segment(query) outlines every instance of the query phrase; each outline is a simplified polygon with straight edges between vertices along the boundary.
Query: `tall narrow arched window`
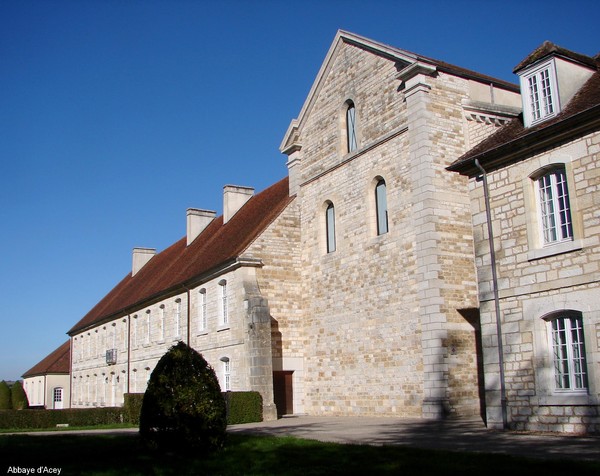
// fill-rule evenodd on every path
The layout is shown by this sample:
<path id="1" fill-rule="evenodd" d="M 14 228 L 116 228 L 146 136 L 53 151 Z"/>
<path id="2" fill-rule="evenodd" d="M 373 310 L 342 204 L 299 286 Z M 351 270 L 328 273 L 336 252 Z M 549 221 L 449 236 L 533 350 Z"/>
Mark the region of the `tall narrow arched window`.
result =
<path id="1" fill-rule="evenodd" d="M 326 209 L 326 233 L 327 253 L 335 252 L 336 248 L 335 225 L 335 214 L 334 205 L 331 203 L 329 203 Z"/>
<path id="2" fill-rule="evenodd" d="M 375 190 L 376 211 L 377 217 L 377 234 L 380 235 L 384 234 L 388 232 L 388 208 L 387 203 L 386 184 L 384 180 L 380 179 L 377 183 Z"/>
<path id="3" fill-rule="evenodd" d="M 229 318 L 227 286 L 227 282 L 224 278 L 223 280 L 219 281 L 220 293 L 220 325 L 224 326 L 229 324 Z"/>
<path id="4" fill-rule="evenodd" d="M 222 363 L 223 385 L 223 391 L 231 391 L 231 368 L 230 359 L 227 357 L 223 357 L 220 359 Z"/>
<path id="5" fill-rule="evenodd" d="M 349 102 L 346 112 L 346 122 L 347 144 L 347 152 L 352 152 L 357 149 L 356 119 L 356 110 L 355 106 L 353 102 Z"/>
<path id="6" fill-rule="evenodd" d="M 202 288 L 199 292 L 198 299 L 198 332 L 204 332 L 207 328 L 207 302 L 206 289 Z"/>

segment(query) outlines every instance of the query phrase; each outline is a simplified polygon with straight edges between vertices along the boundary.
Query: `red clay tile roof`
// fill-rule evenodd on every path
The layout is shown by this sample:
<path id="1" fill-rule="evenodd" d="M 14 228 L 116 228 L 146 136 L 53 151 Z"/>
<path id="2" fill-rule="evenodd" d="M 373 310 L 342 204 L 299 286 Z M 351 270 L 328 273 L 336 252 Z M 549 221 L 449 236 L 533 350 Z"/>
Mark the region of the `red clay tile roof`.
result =
<path id="1" fill-rule="evenodd" d="M 70 371 L 70 340 L 64 343 L 32 368 L 23 374 L 22 377 L 26 378 L 44 374 L 68 374 Z"/>
<path id="2" fill-rule="evenodd" d="M 522 115 L 513 120 L 466 153 L 449 166 L 447 170 L 458 172 L 465 175 L 477 175 L 479 172 L 473 163 L 477 159 L 490 170 L 516 160 L 521 160 L 533 151 L 547 147 L 551 144 L 598 129 L 598 123 L 600 119 L 600 69 L 594 73 L 560 113 L 555 117 L 532 127 L 525 128 Z"/>
<path id="3" fill-rule="evenodd" d="M 132 277 L 130 273 L 75 325 L 68 331 L 69 335 L 90 327 L 135 307 L 140 307 L 143 303 L 178 289 L 197 278 L 229 262 L 233 262 L 267 227 L 284 209 L 294 198 L 289 196 L 288 179 L 287 177 L 253 197 L 223 226 L 223 216 L 214 219 L 198 237 L 188 246 L 184 237 L 160 253 L 154 256 Z"/>

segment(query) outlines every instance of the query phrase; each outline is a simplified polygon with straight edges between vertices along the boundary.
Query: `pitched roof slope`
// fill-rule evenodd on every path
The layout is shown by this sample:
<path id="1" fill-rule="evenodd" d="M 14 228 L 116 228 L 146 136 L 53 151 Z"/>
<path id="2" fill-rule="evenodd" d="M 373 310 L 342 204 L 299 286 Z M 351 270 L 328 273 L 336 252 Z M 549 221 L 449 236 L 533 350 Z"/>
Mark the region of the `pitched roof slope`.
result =
<path id="1" fill-rule="evenodd" d="M 68 374 L 70 371 L 70 340 L 68 340 L 37 364 L 21 376 L 26 378 L 44 374 Z"/>
<path id="2" fill-rule="evenodd" d="M 577 127 L 582 123 L 592 124 L 600 118 L 600 69 L 600 57 L 596 56 L 593 60 L 596 66 L 596 71 L 586 82 L 561 112 L 555 117 L 529 128 L 525 127 L 522 114 L 494 133 L 455 161 L 446 169 L 466 174 L 479 174 L 474 164 L 474 159 L 480 159 L 482 164 L 486 164 L 492 168 L 512 160 L 517 155 L 521 157 L 534 148 L 545 147 L 548 141 L 555 142 L 566 136 L 573 136 L 582 132 Z"/>
<path id="3" fill-rule="evenodd" d="M 215 218 L 192 243 L 186 246 L 186 236 L 160 253 L 154 256 L 133 276 L 129 274 L 118 284 L 67 333 L 71 335 L 94 325 L 161 295 L 177 289 L 189 282 L 235 259 L 256 239 L 294 198 L 289 196 L 288 179 L 287 177 L 253 197 L 224 225 L 222 216 Z"/>

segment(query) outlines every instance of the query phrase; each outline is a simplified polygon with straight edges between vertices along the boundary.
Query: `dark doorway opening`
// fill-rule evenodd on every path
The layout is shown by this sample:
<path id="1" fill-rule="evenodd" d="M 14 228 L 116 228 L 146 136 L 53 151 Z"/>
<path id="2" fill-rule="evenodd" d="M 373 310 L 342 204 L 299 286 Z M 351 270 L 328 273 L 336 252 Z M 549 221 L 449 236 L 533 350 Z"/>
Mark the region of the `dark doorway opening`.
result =
<path id="1" fill-rule="evenodd" d="M 293 414 L 293 371 L 273 371 L 273 384 L 274 400 L 277 410 L 278 417 Z"/>

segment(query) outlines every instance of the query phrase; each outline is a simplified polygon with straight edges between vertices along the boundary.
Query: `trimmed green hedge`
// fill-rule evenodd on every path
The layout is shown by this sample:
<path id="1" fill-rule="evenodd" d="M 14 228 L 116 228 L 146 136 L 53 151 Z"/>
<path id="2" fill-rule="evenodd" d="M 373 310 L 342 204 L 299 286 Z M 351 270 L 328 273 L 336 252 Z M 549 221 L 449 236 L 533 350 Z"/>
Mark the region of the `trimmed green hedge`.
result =
<path id="1" fill-rule="evenodd" d="M 108 424 L 116 424 L 125 422 L 139 425 L 140 410 L 144 394 L 125 394 L 125 407 L 112 407 L 56 410 L 6 410 L 0 411 L 0 429 L 30 429 L 55 428 L 57 424 L 67 424 L 71 426 L 92 426 Z M 223 392 L 227 408 L 227 425 L 262 421 L 262 396 L 257 392 Z"/>
<path id="2" fill-rule="evenodd" d="M 262 397 L 259 392 L 249 391 L 245 392 L 223 392 L 226 403 L 227 411 L 227 423 L 231 425 L 244 423 L 259 422 L 263 421 L 263 417 L 262 413 L 263 407 Z"/>
<path id="3" fill-rule="evenodd" d="M 125 421 L 139 426 L 140 420 L 141 408 L 142 406 L 144 395 L 143 393 L 129 393 L 124 395 L 124 413 Z"/>
<path id="4" fill-rule="evenodd" d="M 120 407 L 110 407 L 106 408 L 73 409 L 55 410 L 9 410 L 0 412 L 0 428 L 7 429 L 30 429 L 53 428 L 60 424 L 67 424 L 70 426 L 91 426 L 122 423 L 125 421 L 124 416 L 124 409 Z"/>

